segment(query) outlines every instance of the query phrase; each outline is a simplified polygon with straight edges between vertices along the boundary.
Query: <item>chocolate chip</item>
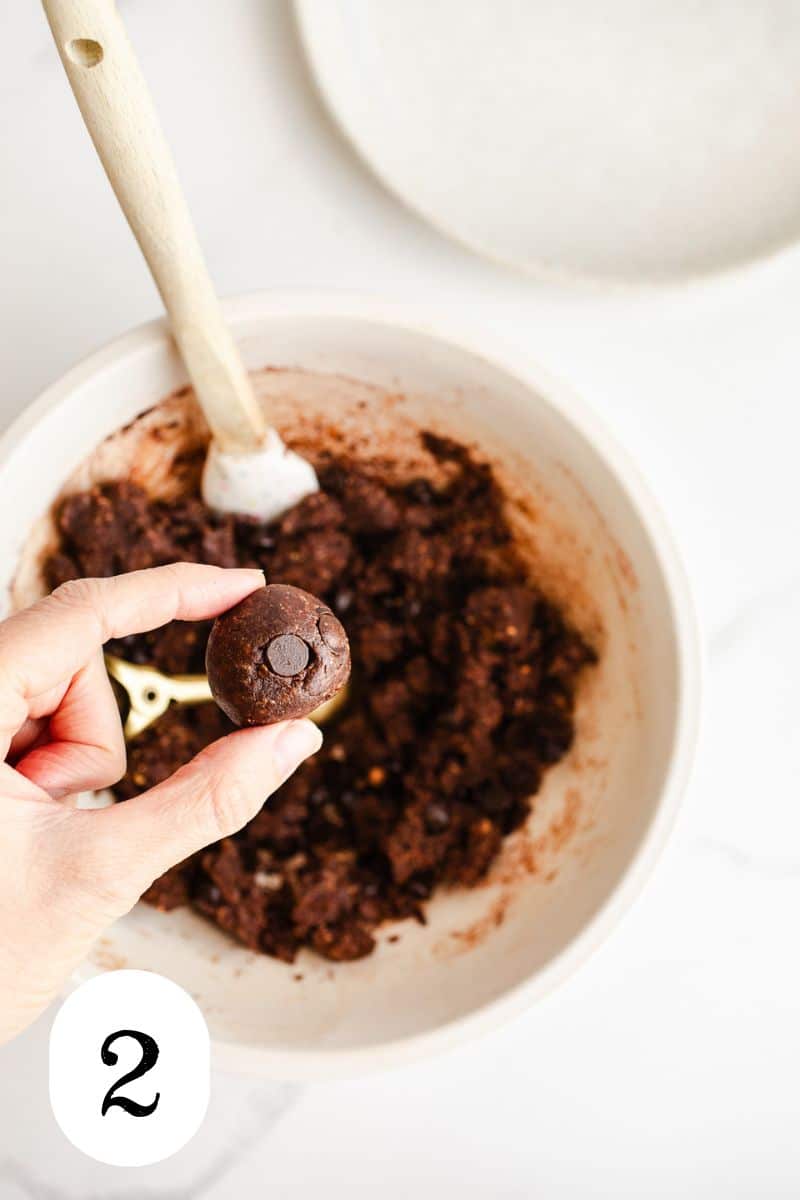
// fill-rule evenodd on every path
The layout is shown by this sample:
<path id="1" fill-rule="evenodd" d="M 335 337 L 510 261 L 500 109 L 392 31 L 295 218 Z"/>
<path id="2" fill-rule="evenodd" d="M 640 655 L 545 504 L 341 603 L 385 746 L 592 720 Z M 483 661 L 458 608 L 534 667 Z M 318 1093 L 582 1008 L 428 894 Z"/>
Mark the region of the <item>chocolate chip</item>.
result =
<path id="1" fill-rule="evenodd" d="M 407 497 L 411 502 L 427 506 L 432 504 L 436 498 L 436 494 L 432 486 L 428 480 L 423 477 L 419 477 L 411 480 L 405 487 L 405 493 Z"/>
<path id="2" fill-rule="evenodd" d="M 425 822 L 429 832 L 436 833 L 441 832 L 449 826 L 450 822 L 450 814 L 447 808 L 441 803 L 437 801 L 432 801 L 427 806 L 424 813 Z"/>
<path id="3" fill-rule="evenodd" d="M 266 649 L 266 657 L 268 665 L 274 673 L 283 677 L 291 677 L 299 674 L 307 667 L 310 656 L 310 649 L 304 640 L 295 634 L 287 633 L 274 638 L 268 645 Z"/>
<path id="4" fill-rule="evenodd" d="M 220 889 L 216 885 L 210 884 L 206 881 L 202 881 L 197 893 L 198 899 L 212 905 L 218 905 L 222 897 Z"/>
<path id="5" fill-rule="evenodd" d="M 329 648 L 336 654 L 342 653 L 347 648 L 347 639 L 341 625 L 332 612 L 325 610 L 318 619 L 318 626 L 321 637 Z"/>

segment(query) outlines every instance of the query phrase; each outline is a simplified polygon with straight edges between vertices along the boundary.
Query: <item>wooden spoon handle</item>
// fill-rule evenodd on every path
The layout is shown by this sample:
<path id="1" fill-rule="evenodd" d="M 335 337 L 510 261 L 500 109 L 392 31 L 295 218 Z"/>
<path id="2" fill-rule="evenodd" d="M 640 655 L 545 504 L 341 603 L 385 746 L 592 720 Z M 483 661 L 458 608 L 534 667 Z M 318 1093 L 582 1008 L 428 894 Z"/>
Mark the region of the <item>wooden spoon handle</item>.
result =
<path id="1" fill-rule="evenodd" d="M 172 157 L 135 55 L 113 0 L 43 0 L 44 8 L 65 69 L 84 120 L 118 200 L 145 257 L 169 315 L 173 333 L 215 439 L 224 450 L 237 453 L 257 448 L 266 434 L 265 418 L 253 394 L 241 357 L 224 320 L 179 183 Z"/>

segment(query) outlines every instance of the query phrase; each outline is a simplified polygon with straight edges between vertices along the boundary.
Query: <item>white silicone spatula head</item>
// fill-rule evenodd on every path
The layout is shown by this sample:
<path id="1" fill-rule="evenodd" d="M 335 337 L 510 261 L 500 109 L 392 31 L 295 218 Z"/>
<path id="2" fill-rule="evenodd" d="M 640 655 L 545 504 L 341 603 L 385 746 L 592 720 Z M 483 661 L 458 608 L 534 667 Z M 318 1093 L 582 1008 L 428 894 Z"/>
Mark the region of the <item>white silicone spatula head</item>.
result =
<path id="1" fill-rule="evenodd" d="M 255 397 L 239 352 L 225 323 L 150 95 L 113 0 L 42 0 L 56 44 L 85 123 L 123 211 L 140 246 L 165 305 L 176 342 L 213 435 L 203 480 L 204 500 L 215 509 L 243 512 L 270 521 L 319 486 L 311 464 L 286 448 L 276 431 L 270 428 Z"/>

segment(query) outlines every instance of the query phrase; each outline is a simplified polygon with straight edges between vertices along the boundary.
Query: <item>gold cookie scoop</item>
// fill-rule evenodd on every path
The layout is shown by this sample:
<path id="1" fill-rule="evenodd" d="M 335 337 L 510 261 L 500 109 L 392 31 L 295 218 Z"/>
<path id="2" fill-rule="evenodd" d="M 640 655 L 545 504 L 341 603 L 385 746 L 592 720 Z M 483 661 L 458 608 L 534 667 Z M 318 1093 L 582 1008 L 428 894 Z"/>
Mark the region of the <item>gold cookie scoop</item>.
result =
<path id="1" fill-rule="evenodd" d="M 135 664 L 108 653 L 103 657 L 109 674 L 122 688 L 128 697 L 129 707 L 124 726 L 125 741 L 131 741 L 163 715 L 171 704 L 185 706 L 206 703 L 213 700 L 207 677 L 203 674 L 168 675 L 150 666 Z M 346 699 L 348 690 L 347 686 L 309 715 L 318 726 L 324 724 L 338 711 Z"/>

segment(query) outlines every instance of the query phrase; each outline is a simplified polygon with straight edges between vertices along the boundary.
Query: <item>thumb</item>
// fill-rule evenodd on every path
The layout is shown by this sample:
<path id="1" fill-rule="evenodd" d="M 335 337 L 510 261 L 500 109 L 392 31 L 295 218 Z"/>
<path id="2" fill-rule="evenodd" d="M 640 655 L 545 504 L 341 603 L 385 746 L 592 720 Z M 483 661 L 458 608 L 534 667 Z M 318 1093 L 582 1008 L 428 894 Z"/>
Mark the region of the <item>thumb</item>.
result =
<path id="1" fill-rule="evenodd" d="M 94 852 L 105 858 L 105 870 L 115 870 L 119 892 L 135 893 L 134 901 L 162 873 L 212 842 L 239 831 L 259 810 L 265 801 L 305 759 L 316 752 L 322 744 L 322 734 L 312 722 L 306 719 L 237 731 L 210 745 L 171 777 L 136 798 L 92 814 L 91 838 Z"/>

